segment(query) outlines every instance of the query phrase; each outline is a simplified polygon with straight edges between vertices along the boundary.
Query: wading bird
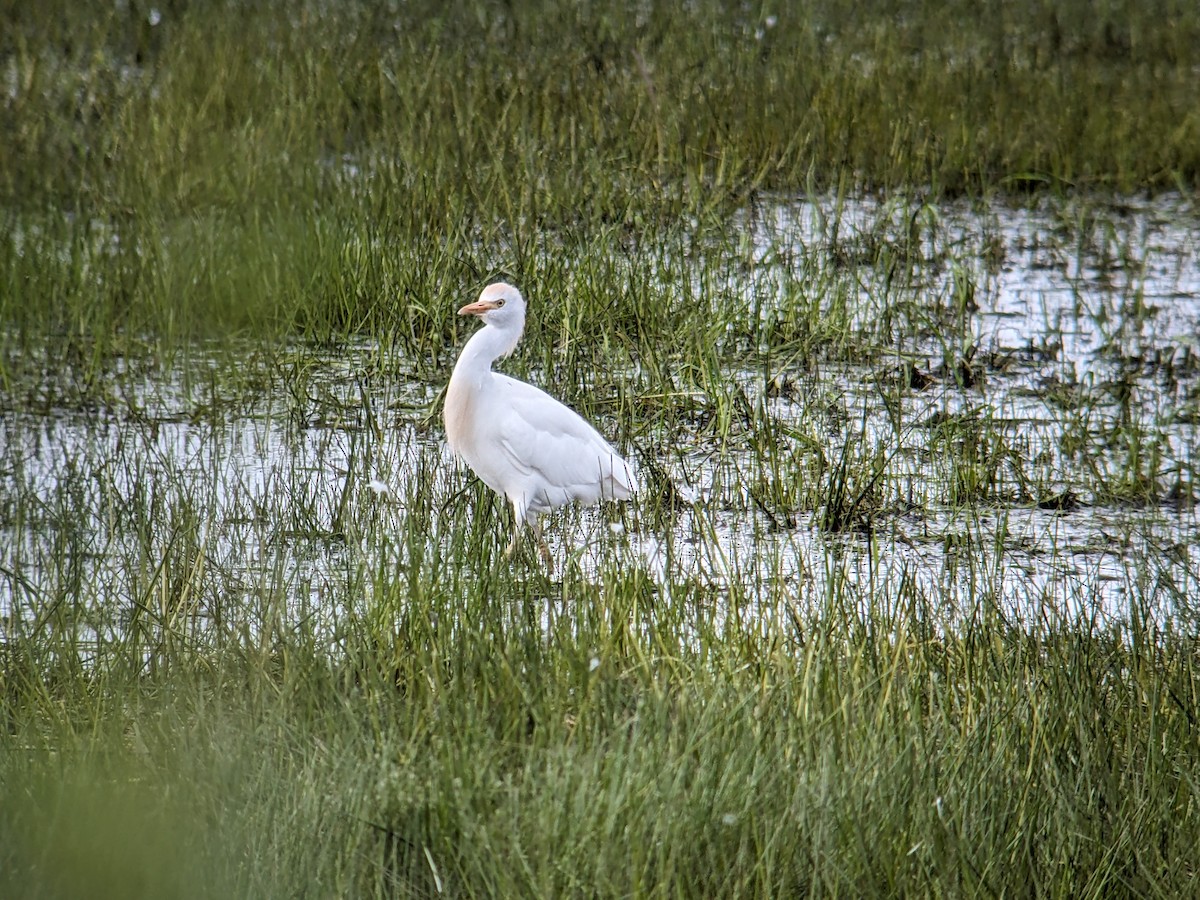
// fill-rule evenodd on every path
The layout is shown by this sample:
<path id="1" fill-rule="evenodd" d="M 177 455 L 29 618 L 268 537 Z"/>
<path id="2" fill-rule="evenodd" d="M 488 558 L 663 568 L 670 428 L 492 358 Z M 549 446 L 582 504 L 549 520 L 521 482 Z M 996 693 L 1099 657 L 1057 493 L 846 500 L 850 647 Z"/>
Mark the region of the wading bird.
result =
<path id="1" fill-rule="evenodd" d="M 550 571 L 554 566 L 537 517 L 573 500 L 587 502 L 628 499 L 638 488 L 628 464 L 598 432 L 573 410 L 532 385 L 492 371 L 492 362 L 513 352 L 523 333 L 526 305 L 521 293 L 510 284 L 496 283 L 484 288 L 478 300 L 459 309 L 457 314 L 477 316 L 485 325 L 469 339 L 455 366 L 445 395 L 444 420 L 449 447 L 491 488 L 505 497 L 515 511 L 514 531 L 506 552 L 510 557 L 519 545 L 523 524 L 527 524 L 538 541 L 543 560 Z"/>

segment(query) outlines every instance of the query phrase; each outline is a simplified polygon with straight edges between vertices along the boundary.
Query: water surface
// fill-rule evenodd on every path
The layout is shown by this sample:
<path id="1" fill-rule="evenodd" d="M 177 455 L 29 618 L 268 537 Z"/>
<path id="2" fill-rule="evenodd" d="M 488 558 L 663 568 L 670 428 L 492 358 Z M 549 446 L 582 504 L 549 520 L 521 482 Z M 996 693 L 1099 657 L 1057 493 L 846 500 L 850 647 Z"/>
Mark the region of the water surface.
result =
<path id="1" fill-rule="evenodd" d="M 1200 280 L 1193 209 L 1179 199 L 1117 205 L 892 205 L 879 200 L 760 203 L 741 217 L 724 287 L 738 299 L 762 343 L 725 367 L 725 398 L 683 385 L 698 415 L 626 450 L 658 495 L 648 464 L 668 473 L 680 502 L 667 517 L 642 502 L 625 509 L 567 510 L 549 520 L 551 548 L 569 572 L 599 580 L 609 562 L 649 580 L 662 603 L 697 583 L 709 590 L 718 615 L 748 612 L 763 621 L 849 597 L 890 610 L 912 606 L 950 628 L 968 623 L 984 609 L 1020 620 L 1121 620 L 1136 611 L 1172 628 L 1195 620 L 1197 588 L 1196 446 L 1200 419 Z M 374 573 L 410 571 L 415 556 L 468 571 L 477 566 L 452 539 L 463 509 L 486 522 L 482 541 L 506 542 L 507 516 L 446 451 L 436 405 L 439 390 L 402 357 L 360 342 L 333 351 L 294 347 L 268 358 L 246 356 L 262 389 L 240 392 L 214 376 L 222 350 L 199 348 L 168 375 L 130 361 L 111 367 L 106 401 L 87 407 L 33 403 L 38 384 L 8 389 L 0 418 L 0 621 L 6 635 L 68 616 L 84 645 L 145 622 L 196 629 L 273 617 L 319 617 L 334 632 L 347 607 L 369 602 Z M 796 363 L 771 344 L 797 297 L 839 304 L 865 347 L 859 358 Z M 841 462 L 848 460 L 862 507 L 831 528 L 827 491 Z M 704 423 L 736 392 L 745 420 L 718 431 Z M 532 561 L 516 561 L 516 572 L 542 578 Z"/>

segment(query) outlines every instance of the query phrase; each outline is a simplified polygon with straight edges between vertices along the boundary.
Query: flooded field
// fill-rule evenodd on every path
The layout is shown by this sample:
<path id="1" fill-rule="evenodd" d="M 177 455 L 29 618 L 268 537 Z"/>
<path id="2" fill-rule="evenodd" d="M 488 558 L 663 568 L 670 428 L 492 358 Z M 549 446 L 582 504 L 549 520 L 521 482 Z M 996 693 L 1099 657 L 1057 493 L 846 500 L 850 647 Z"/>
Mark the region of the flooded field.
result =
<path id="1" fill-rule="evenodd" d="M 729 331 L 719 344 L 719 379 L 702 377 L 694 360 L 675 357 L 667 380 L 654 382 L 637 360 L 610 375 L 634 401 L 632 416 L 600 412 L 602 427 L 642 471 L 643 497 L 629 508 L 558 512 L 547 529 L 560 570 L 543 588 L 551 609 L 575 596 L 571 584 L 604 581 L 607 561 L 644 582 L 657 602 L 703 594 L 702 616 L 776 620 L 847 598 L 883 609 L 916 609 L 937 628 L 969 625 L 984 609 L 1001 611 L 1012 623 L 1123 620 L 1132 610 L 1165 628 L 1192 628 L 1198 612 L 1197 428 L 1200 423 L 1200 274 L 1193 209 L 1179 199 L 1110 206 L 893 205 L 876 200 L 758 203 L 731 226 L 739 237 L 687 285 L 663 290 L 672 304 L 711 304 Z M 120 361 L 84 392 L 72 394 L 70 373 L 46 358 L 44 383 L 7 384 L 0 399 L 0 627 L 5 638 L 69 614 L 82 648 L 138 627 L 186 632 L 199 641 L 208 627 L 260 629 L 265 621 L 317 620 L 328 634 L 372 604 L 377 575 L 405 582 L 469 581 L 500 565 L 508 514 L 445 449 L 439 414 L 442 385 L 396 347 L 359 343 L 330 349 L 295 346 L 230 362 L 227 348 L 196 347 L 168 373 L 138 358 Z M 798 311 L 849 323 L 841 346 L 793 353 Z M 532 555 L 511 563 L 515 578 L 545 579 Z M 560 396 L 553 374 L 535 366 L 527 377 Z M 529 284 L 533 320 L 549 299 Z M 440 359 L 445 378 L 465 335 Z"/>
<path id="2" fill-rule="evenodd" d="M 1172 897 L 1193 895 L 1200 866 L 1200 131 L 1200 6 L 1130 2 L 897 3 L 333 3 L 317 0 L 144 4 L 8 4 L 0 20 L 0 898 L 418 897 Z M 523 341 L 498 367 L 572 406 L 628 459 L 642 488 L 631 502 L 561 509 L 543 518 L 554 570 L 529 545 L 509 561 L 510 510 L 448 451 L 441 412 L 451 369 L 479 322 L 455 313 L 496 280 L 518 286 L 529 304 Z"/>

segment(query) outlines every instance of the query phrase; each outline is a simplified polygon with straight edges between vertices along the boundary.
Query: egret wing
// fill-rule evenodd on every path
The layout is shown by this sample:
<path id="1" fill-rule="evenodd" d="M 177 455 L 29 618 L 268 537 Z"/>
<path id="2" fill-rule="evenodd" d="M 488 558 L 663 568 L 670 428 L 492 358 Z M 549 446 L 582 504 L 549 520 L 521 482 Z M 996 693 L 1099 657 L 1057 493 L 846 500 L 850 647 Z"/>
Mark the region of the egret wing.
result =
<path id="1" fill-rule="evenodd" d="M 547 490 L 547 500 L 553 506 L 570 499 L 621 498 L 629 496 L 637 487 L 626 463 L 595 429 L 573 410 L 532 385 L 503 376 L 497 376 L 500 389 L 497 400 L 505 404 L 499 425 L 499 446 L 511 464 L 529 478 L 538 480 Z"/>

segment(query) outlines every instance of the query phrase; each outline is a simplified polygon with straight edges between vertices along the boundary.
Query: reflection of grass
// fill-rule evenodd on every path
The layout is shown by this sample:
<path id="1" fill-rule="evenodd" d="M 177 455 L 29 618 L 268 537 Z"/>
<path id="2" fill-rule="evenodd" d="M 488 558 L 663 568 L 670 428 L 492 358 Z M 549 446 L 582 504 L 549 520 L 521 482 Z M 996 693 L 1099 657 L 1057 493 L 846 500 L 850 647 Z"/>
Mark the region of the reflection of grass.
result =
<path id="1" fill-rule="evenodd" d="M 1120 547 L 1127 607 L 1101 620 L 1086 576 L 1032 583 L 1015 617 L 1009 557 L 1020 540 L 1070 569 L 1068 546 L 1022 534 L 1010 506 L 1052 518 L 1100 504 L 1185 503 L 1195 489 L 1195 367 L 1181 355 L 1158 405 L 1138 361 L 1119 358 L 1157 315 L 1142 295 L 1153 243 L 1103 204 L 1072 196 L 1051 200 L 1055 227 L 1015 236 L 988 220 L 964 236 L 941 210 L 945 192 L 1187 184 L 1197 176 L 1194 82 L 1200 16 L 1069 2 L 895 10 L 837 1 L 768 18 L 703 2 L 690 8 L 516 3 L 458 15 L 434 6 L 228 4 L 221 10 L 135 4 L 14 5 L 0 34 L 0 590 L 0 842 L 0 896 L 1000 895 L 1038 885 L 1061 895 L 1185 895 L 1197 870 L 1196 654 L 1187 543 L 1157 557 L 1128 536 Z M 498 558 L 505 510 L 440 452 L 437 397 L 464 333 L 452 309 L 498 275 L 515 279 L 532 299 L 528 337 L 505 369 L 544 384 L 599 423 L 640 465 L 646 489 L 635 506 L 560 517 L 564 580 Z M 1034 264 L 1075 272 L 1077 318 L 1096 327 L 1120 372 L 1074 372 L 1055 327 L 997 355 L 977 329 L 998 271 L 1023 262 L 1028 237 Z M 652 535 L 665 575 L 652 577 L 624 543 Z M 923 196 L 857 205 L 857 191 L 917 184 Z M 787 550 L 812 535 L 827 556 L 790 567 Z M 944 554 L 933 583 L 904 547 Z M 832 198 L 819 207 L 763 200 L 770 191 Z M 593 571 L 568 544 L 583 533 L 599 561 Z M 1088 553 L 1112 552 L 1108 536 L 1088 530 Z M 704 561 L 684 577 L 670 563 L 692 552 Z M 1165 596 L 1184 625 L 1156 625 Z"/>

